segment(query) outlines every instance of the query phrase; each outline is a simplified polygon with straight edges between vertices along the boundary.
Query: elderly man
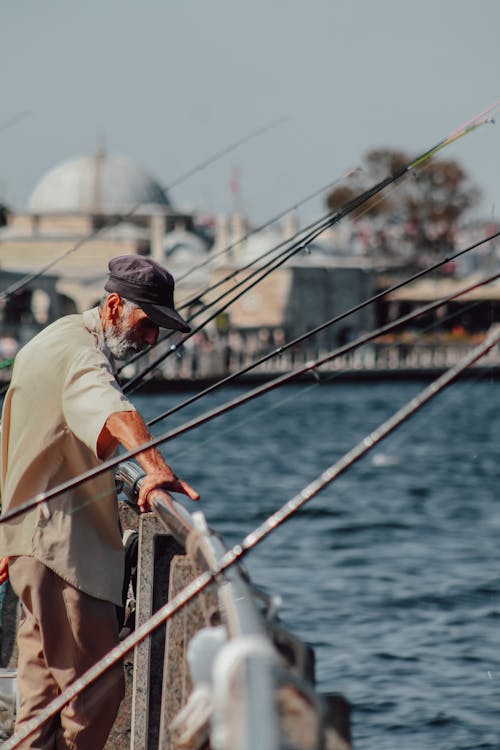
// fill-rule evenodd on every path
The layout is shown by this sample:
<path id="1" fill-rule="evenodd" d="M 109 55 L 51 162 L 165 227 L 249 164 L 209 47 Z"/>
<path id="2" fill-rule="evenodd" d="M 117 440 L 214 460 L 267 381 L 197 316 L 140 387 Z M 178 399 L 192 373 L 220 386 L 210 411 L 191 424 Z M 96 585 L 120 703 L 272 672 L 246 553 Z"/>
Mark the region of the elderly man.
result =
<path id="1" fill-rule="evenodd" d="M 3 409 L 1 451 L 1 487 L 4 512 L 96 466 L 111 455 L 120 442 L 126 449 L 136 449 L 151 439 L 145 423 L 117 385 L 110 362 L 115 357 L 121 359 L 156 342 L 160 327 L 189 332 L 189 328 L 174 307 L 172 275 L 151 259 L 128 254 L 110 260 L 106 296 L 97 309 L 59 319 L 36 336 L 18 354 Z M 118 642 L 116 606 L 122 604 L 123 550 L 112 472 L 108 472 L 81 484 L 17 518 L 0 525 L 0 582 L 8 576 L 22 604 L 23 618 L 18 631 L 18 685 L 21 697 L 16 727 L 17 731 Z M 23 748 L 97 750 L 104 746 L 123 696 L 124 684 L 122 667 L 113 668 L 32 735 Z M 138 500 L 141 511 L 148 510 L 150 490 L 161 486 L 198 500 L 198 495 L 187 483 L 177 478 L 156 449 L 147 449 L 136 457 L 146 473 Z"/>

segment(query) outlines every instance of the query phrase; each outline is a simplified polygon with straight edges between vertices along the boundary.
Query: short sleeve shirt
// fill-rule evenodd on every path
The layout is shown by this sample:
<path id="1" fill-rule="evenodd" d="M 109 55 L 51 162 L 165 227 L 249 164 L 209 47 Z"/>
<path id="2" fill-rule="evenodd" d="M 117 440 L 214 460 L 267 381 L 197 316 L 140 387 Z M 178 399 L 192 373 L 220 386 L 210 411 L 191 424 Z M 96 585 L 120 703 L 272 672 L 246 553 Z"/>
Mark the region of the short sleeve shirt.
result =
<path id="1" fill-rule="evenodd" d="M 101 349 L 102 332 L 98 310 L 96 308 L 81 315 L 66 316 L 49 326 L 23 347 L 16 357 L 10 386 L 5 398 L 2 416 L 1 459 L 1 486 L 3 511 L 8 510 L 101 464 L 97 451 L 98 438 L 109 416 L 114 413 L 135 410 L 115 381 L 109 360 Z M 109 471 L 62 494 L 23 515 L 0 526 L 0 556 L 31 555 L 77 588 L 93 596 L 120 604 L 123 574 L 123 552 L 113 474 Z"/>

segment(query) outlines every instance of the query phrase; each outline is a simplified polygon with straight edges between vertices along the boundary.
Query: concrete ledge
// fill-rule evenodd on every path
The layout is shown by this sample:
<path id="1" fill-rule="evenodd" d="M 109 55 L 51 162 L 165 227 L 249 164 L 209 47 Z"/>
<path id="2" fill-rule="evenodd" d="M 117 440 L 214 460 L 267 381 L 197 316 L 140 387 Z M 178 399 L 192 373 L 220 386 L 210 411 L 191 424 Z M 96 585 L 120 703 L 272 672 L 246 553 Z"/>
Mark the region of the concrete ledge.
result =
<path id="1" fill-rule="evenodd" d="M 187 604 L 168 621 L 162 691 L 163 701 L 160 730 L 159 750 L 175 750 L 168 727 L 181 708 L 185 706 L 193 688 L 186 658 L 186 651 L 190 640 L 200 628 L 209 626 L 218 616 L 218 602 L 215 588 L 211 585 Z M 183 589 L 200 572 L 185 555 L 173 558 L 170 573 L 170 596 L 174 596 Z"/>

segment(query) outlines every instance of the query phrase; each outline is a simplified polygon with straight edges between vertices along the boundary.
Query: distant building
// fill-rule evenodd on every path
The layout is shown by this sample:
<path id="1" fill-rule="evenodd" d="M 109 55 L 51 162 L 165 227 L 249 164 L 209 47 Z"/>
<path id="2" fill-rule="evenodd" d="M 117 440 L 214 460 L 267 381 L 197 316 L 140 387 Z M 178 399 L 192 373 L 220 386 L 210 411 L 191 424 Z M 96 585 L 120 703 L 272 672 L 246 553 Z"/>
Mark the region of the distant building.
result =
<path id="1" fill-rule="evenodd" d="M 239 333 L 243 344 L 263 349 L 291 340 L 331 319 L 374 294 L 375 278 L 371 260 L 365 257 L 354 257 L 338 251 L 329 243 L 316 240 L 294 254 L 228 308 L 226 324 L 228 328 Z M 285 252 L 300 240 L 301 234 L 290 218 L 283 226 L 269 228 L 251 235 L 240 217 L 219 220 L 213 253 L 215 261 L 211 265 L 211 284 L 220 283 L 217 294 L 230 290 L 247 275 L 259 268 L 264 272 L 264 265 L 273 257 L 272 248 L 278 248 L 277 252 Z M 369 306 L 344 321 L 329 327 L 315 336 L 313 344 L 331 347 L 350 339 L 357 333 L 371 329 L 374 323 L 374 311 Z M 234 269 L 246 267 L 247 271 L 229 279 Z M 224 248 L 229 248 L 229 252 L 224 253 Z"/>
<path id="2" fill-rule="evenodd" d="M 109 258 L 120 254 L 131 253 L 150 255 L 163 264 L 179 250 L 171 244 L 174 237 L 181 235 L 183 247 L 191 247 L 193 261 L 206 258 L 210 244 L 207 238 L 196 234 L 192 216 L 174 209 L 167 194 L 157 181 L 127 158 L 98 151 L 94 156 L 69 159 L 49 170 L 36 185 L 30 197 L 27 212 L 7 215 L 7 224 L 0 228 L 0 268 L 19 275 L 32 273 L 51 265 L 50 272 L 58 277 L 55 282 L 56 296 L 52 299 L 48 317 L 49 321 L 63 312 L 83 309 L 96 303 L 101 296 Z M 18 303 L 31 306 L 30 294 L 25 293 Z M 194 291 L 189 282 L 183 287 L 186 295 Z M 32 282 L 27 289 L 33 291 L 38 287 Z"/>
<path id="3" fill-rule="evenodd" d="M 9 303 L 3 326 L 13 319 L 8 310 L 17 309 L 20 322 L 29 320 L 40 326 L 63 314 L 88 308 L 100 299 L 109 259 L 119 254 L 130 253 L 149 255 L 167 266 L 177 279 L 177 301 L 195 300 L 189 314 L 234 285 L 235 281 L 219 282 L 242 265 L 262 266 L 270 256 L 259 257 L 293 237 L 297 231 L 290 216 L 282 226 L 252 234 L 241 216 L 223 217 L 216 222 L 215 238 L 197 224 L 193 215 L 177 211 L 166 192 L 156 180 L 127 158 L 98 150 L 94 155 L 66 160 L 49 170 L 34 187 L 25 213 L 7 215 L 7 225 L 0 228 L 0 249 L 1 269 L 20 278 L 49 266 L 52 276 L 50 298 L 42 318 L 34 308 L 39 289 L 47 283 L 35 280 Z M 295 256 L 246 294 L 213 322 L 211 335 L 225 334 L 228 328 L 241 333 L 243 343 L 253 336 L 295 337 L 364 298 L 373 287 L 371 265 L 365 257 L 346 257 L 327 243 L 317 243 Z M 320 335 L 317 342 L 331 343 L 353 331 L 369 328 L 373 322 L 370 310 L 358 314 L 347 326 L 339 326 Z M 220 284 L 215 291 L 197 299 L 204 289 L 216 283 Z"/>

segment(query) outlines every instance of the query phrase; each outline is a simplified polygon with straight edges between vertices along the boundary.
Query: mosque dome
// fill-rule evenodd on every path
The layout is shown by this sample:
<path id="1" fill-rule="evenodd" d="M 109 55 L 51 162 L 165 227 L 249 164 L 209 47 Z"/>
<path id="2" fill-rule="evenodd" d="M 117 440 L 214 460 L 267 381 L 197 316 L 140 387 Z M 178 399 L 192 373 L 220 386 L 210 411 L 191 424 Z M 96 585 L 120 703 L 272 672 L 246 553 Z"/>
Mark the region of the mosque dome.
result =
<path id="1" fill-rule="evenodd" d="M 167 268 L 173 272 L 175 278 L 189 276 L 187 287 L 194 289 L 206 286 L 209 280 L 206 264 L 208 257 L 209 245 L 204 239 L 194 232 L 185 229 L 177 228 L 166 234 L 163 242 L 164 262 Z"/>
<path id="2" fill-rule="evenodd" d="M 29 200 L 29 211 L 33 214 L 91 214 L 114 215 L 127 213 L 140 205 L 149 204 L 164 206 L 170 206 L 170 202 L 165 192 L 159 184 L 138 166 L 123 156 L 104 153 L 98 151 L 95 155 L 69 159 L 57 165 L 43 176 L 34 189 Z"/>
<path id="3" fill-rule="evenodd" d="M 208 245 L 206 241 L 194 232 L 183 229 L 175 229 L 165 235 L 163 246 L 166 262 L 172 259 L 179 263 L 192 263 L 197 260 L 202 260 L 207 256 L 208 250 Z"/>

